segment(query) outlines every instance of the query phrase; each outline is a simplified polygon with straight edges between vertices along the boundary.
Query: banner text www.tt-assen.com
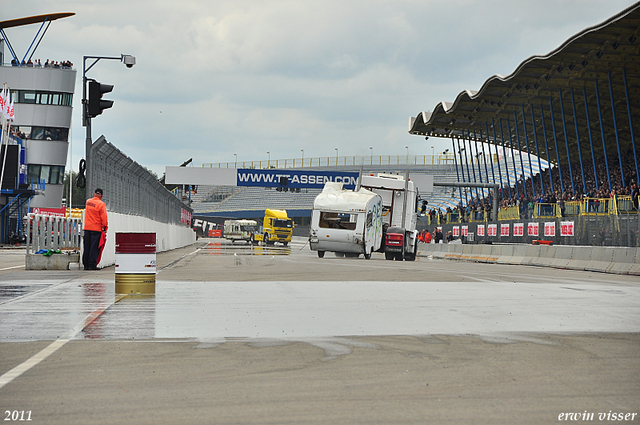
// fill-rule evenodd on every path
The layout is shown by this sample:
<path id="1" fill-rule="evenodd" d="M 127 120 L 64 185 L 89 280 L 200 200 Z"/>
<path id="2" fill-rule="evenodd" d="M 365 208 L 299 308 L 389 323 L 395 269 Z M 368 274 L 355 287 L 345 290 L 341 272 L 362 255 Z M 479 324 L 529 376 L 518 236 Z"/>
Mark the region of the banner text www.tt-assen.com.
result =
<path id="1" fill-rule="evenodd" d="M 323 188 L 326 182 L 336 182 L 343 183 L 344 189 L 355 189 L 359 173 L 355 172 L 333 172 L 311 171 L 298 171 L 239 169 L 237 171 L 237 186 L 244 186 L 275 187 L 283 186 L 297 188 Z"/>

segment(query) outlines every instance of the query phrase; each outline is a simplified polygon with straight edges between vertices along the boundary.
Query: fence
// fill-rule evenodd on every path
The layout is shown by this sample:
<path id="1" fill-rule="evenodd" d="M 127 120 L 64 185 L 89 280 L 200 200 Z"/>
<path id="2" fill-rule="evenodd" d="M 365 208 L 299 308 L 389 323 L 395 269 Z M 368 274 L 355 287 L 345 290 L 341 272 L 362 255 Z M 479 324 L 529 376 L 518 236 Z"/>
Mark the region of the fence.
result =
<path id="1" fill-rule="evenodd" d="M 183 223 L 189 226 L 193 210 L 187 206 L 179 199 L 169 191 L 146 169 L 128 157 L 114 146 L 107 142 L 102 135 L 92 146 L 91 150 L 92 172 L 91 180 L 93 185 L 92 190 L 99 186 L 104 189 L 104 200 L 109 211 L 129 215 L 142 216 L 162 223 L 173 224 Z"/>
<path id="2" fill-rule="evenodd" d="M 26 253 L 29 254 L 35 253 L 41 250 L 51 250 L 55 251 L 62 248 L 79 249 L 82 229 L 82 223 L 80 218 L 70 218 L 37 214 L 28 214 L 26 222 Z"/>
<path id="3" fill-rule="evenodd" d="M 637 214 L 620 214 L 618 215 L 586 215 L 575 217 L 557 217 L 546 219 L 516 220 L 505 220 L 496 222 L 440 223 L 444 234 L 451 230 L 453 235 L 460 235 L 465 242 L 472 242 L 465 238 L 473 233 L 473 243 L 480 244 L 506 243 L 531 244 L 537 240 L 551 241 L 555 245 L 617 246 L 640 247 L 640 221 Z"/>

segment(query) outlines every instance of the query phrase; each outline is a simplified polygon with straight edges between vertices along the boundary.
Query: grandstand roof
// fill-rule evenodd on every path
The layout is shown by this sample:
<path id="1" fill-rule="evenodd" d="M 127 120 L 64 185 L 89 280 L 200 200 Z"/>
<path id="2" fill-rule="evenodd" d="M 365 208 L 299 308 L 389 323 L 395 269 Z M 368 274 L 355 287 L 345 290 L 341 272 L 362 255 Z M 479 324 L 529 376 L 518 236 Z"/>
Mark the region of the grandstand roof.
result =
<path id="1" fill-rule="evenodd" d="M 553 150 L 553 129 L 563 148 L 558 149 L 559 156 L 566 159 L 565 136 L 572 152 L 577 150 L 578 142 L 582 143 L 582 149 L 589 145 L 588 126 L 592 134 L 596 156 L 603 151 L 603 146 L 598 104 L 602 115 L 602 127 L 608 151 L 616 148 L 616 127 L 623 153 L 633 145 L 630 130 L 640 133 L 640 1 L 601 24 L 586 29 L 568 40 L 555 50 L 544 56 L 533 56 L 523 61 L 510 76 L 495 75 L 488 79 L 478 91 L 466 90 L 460 93 L 454 102 L 440 102 L 432 112 L 421 112 L 410 120 L 409 134 L 438 137 L 474 139 L 474 131 L 479 140 L 500 140 L 502 129 L 508 144 L 509 129 L 515 138 L 515 120 L 519 127 L 519 136 L 525 149 L 523 135 L 528 134 L 531 153 L 535 153 L 533 143 L 535 135 L 541 140 L 541 157 L 549 157 L 544 152 L 543 134 L 549 141 L 549 152 Z M 615 121 L 612 111 L 612 104 L 615 109 Z M 555 153 L 548 158 L 555 159 Z"/>

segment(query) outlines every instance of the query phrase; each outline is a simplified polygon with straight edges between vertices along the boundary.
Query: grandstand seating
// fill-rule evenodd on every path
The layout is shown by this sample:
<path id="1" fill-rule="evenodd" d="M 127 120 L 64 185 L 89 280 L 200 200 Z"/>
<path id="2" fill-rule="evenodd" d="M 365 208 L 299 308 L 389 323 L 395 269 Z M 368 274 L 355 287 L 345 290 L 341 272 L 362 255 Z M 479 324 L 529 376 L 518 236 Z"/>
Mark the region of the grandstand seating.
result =
<path id="1" fill-rule="evenodd" d="M 315 198 L 321 189 L 304 189 L 300 192 L 280 192 L 273 188 L 251 187 L 230 187 L 206 186 L 200 185 L 196 194 L 191 194 L 192 205 L 195 214 L 217 213 L 247 211 L 259 211 L 268 208 L 294 210 L 311 210 Z M 463 196 L 461 201 L 459 188 L 435 186 L 432 193 L 421 193 L 421 198 L 427 200 L 430 208 L 437 208 L 444 211 L 448 208 L 454 208 L 460 203 L 467 205 L 467 198 L 463 195 L 466 190 L 475 196 L 478 192 L 481 197 L 488 196 L 489 189 L 462 189 Z M 410 166 L 410 173 L 422 173 L 432 175 L 435 182 L 442 183 L 462 181 L 462 175 L 457 173 L 454 164 L 427 164 L 419 166 Z M 516 180 L 522 180 L 522 175 L 519 158 L 516 153 L 515 169 L 511 157 L 502 158 L 500 164 L 503 177 L 503 185 L 507 184 L 506 173 L 512 186 Z M 495 173 L 491 172 L 491 164 L 487 164 L 488 175 L 483 164 L 475 164 L 475 182 L 493 182 L 493 174 L 499 180 L 497 163 L 493 163 Z M 396 165 L 388 164 L 381 166 L 369 166 L 363 168 L 363 173 L 394 172 L 403 173 L 408 166 L 400 164 Z M 531 170 L 528 166 L 528 159 L 523 155 L 523 162 L 525 166 L 525 178 L 539 173 L 537 158 L 532 157 Z M 359 171 L 352 166 L 331 166 L 327 167 L 311 167 L 318 170 L 330 170 Z M 547 161 L 542 161 L 543 169 L 548 167 Z M 468 181 L 466 166 L 464 181 Z M 474 181 L 473 175 L 470 181 Z"/>

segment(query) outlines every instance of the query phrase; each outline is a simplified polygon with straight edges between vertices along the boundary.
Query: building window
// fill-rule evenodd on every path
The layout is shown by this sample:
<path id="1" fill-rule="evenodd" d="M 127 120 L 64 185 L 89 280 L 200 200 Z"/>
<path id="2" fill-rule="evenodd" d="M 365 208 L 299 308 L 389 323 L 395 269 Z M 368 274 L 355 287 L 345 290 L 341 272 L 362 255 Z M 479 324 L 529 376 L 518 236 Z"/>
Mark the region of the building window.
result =
<path id="1" fill-rule="evenodd" d="M 65 128 L 53 127 L 27 126 L 16 126 L 12 128 L 21 139 L 57 141 L 68 141 L 69 129 Z"/>
<path id="2" fill-rule="evenodd" d="M 64 166 L 50 165 L 28 164 L 28 181 L 40 181 L 44 180 L 45 184 L 63 184 L 64 178 Z"/>
<path id="3" fill-rule="evenodd" d="M 11 98 L 17 103 L 63 106 L 72 106 L 73 95 L 69 93 L 52 92 L 44 91 L 14 90 L 13 89 Z"/>

